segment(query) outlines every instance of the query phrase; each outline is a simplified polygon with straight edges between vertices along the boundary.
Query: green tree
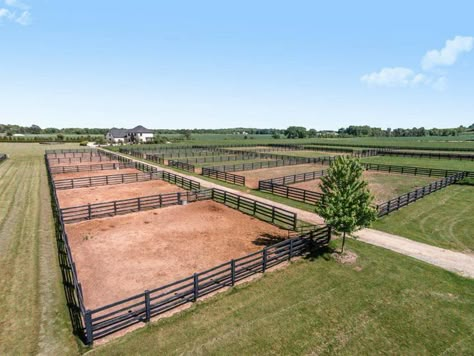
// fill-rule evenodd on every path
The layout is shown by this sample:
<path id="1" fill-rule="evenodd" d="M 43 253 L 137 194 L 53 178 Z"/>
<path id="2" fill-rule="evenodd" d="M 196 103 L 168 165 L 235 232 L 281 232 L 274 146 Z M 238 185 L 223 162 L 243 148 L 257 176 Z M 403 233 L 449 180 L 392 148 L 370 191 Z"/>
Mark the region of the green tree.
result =
<path id="1" fill-rule="evenodd" d="M 305 127 L 293 126 L 289 126 L 285 132 L 286 137 L 291 139 L 296 138 L 305 138 L 307 135 L 307 130 Z"/>
<path id="2" fill-rule="evenodd" d="M 60 133 L 58 134 L 57 135 L 57 140 L 59 141 L 63 141 L 65 136 L 61 133 Z"/>
<path id="3" fill-rule="evenodd" d="M 367 182 L 362 179 L 363 168 L 357 159 L 343 156 L 338 156 L 328 170 L 327 175 L 321 178 L 321 188 L 323 196 L 316 206 L 316 212 L 325 219 L 326 223 L 330 226 L 337 232 L 343 235 L 341 254 L 344 250 L 346 235 L 368 226 L 376 219 L 377 215 L 376 209 L 370 205 L 374 199 L 369 190 Z"/>

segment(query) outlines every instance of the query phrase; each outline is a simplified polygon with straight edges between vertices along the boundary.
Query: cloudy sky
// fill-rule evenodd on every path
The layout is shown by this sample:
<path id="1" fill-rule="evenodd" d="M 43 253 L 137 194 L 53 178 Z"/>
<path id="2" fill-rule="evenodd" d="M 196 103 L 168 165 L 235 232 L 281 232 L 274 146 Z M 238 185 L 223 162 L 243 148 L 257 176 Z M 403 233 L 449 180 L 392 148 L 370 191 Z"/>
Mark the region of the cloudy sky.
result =
<path id="1" fill-rule="evenodd" d="M 234 127 L 239 126 L 284 128 L 290 125 L 301 125 L 318 129 L 335 129 L 352 124 L 365 124 L 384 127 L 448 127 L 474 124 L 474 1 L 435 2 L 431 1 L 333 1 L 322 4 L 312 1 L 123 1 L 0 0 L 0 122 L 57 127 L 130 127 L 139 124 L 155 128 Z"/>

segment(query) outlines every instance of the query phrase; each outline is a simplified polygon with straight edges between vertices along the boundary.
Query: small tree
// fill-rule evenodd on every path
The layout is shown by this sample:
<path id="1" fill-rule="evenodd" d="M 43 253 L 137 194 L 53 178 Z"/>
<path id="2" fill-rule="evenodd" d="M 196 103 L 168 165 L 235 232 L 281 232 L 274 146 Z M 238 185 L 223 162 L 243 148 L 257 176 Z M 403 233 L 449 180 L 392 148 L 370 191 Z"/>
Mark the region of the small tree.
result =
<path id="1" fill-rule="evenodd" d="M 371 206 L 373 197 L 368 189 L 368 183 L 362 179 L 362 175 L 363 169 L 358 160 L 350 157 L 338 156 L 328 170 L 327 175 L 321 178 L 321 188 L 323 195 L 322 199 L 317 204 L 316 211 L 335 231 L 343 234 L 341 254 L 344 250 L 346 235 L 368 226 L 377 218 L 376 209 Z"/>

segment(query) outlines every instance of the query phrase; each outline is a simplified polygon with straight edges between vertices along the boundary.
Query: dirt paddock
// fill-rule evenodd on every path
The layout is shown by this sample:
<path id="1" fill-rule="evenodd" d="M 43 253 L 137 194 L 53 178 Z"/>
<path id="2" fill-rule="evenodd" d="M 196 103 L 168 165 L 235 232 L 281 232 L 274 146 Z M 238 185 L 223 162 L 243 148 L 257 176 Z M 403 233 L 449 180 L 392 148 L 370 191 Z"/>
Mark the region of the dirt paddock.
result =
<path id="1" fill-rule="evenodd" d="M 161 180 L 152 180 L 143 182 L 107 185 L 85 188 L 57 190 L 57 194 L 59 202 L 61 208 L 83 205 L 90 203 L 96 203 L 134 198 L 146 196 L 185 191 L 184 189 L 173 184 L 171 184 Z"/>
<path id="2" fill-rule="evenodd" d="M 258 188 L 258 184 L 259 180 L 275 178 L 290 175 L 327 169 L 328 166 L 313 164 L 304 164 L 305 165 L 282 166 L 284 167 L 267 168 L 255 170 L 238 172 L 229 172 L 238 175 L 246 177 L 246 186 L 254 189 Z"/>
<path id="3" fill-rule="evenodd" d="M 78 272 L 78 276 L 83 288 L 85 303 L 88 308 L 95 308 L 177 280 L 263 248 L 265 244 L 272 244 L 287 237 L 287 231 L 283 230 L 213 201 L 203 201 L 181 206 L 176 206 L 102 219 L 87 221 L 66 226 L 71 248 Z"/>
<path id="4" fill-rule="evenodd" d="M 363 174 L 364 179 L 368 182 L 369 189 L 375 197 L 375 203 L 378 204 L 403 194 L 421 187 L 437 179 L 432 177 L 394 174 L 370 171 L 364 171 Z M 321 192 L 320 184 L 321 179 L 293 184 L 290 186 L 317 192 Z"/>
<path id="5" fill-rule="evenodd" d="M 77 178 L 90 177 L 121 174 L 136 173 L 140 173 L 141 171 L 137 169 L 133 168 L 124 168 L 122 169 L 99 170 L 89 171 L 72 172 L 66 173 L 61 173 L 53 174 L 53 179 L 56 180 L 68 179 Z"/>

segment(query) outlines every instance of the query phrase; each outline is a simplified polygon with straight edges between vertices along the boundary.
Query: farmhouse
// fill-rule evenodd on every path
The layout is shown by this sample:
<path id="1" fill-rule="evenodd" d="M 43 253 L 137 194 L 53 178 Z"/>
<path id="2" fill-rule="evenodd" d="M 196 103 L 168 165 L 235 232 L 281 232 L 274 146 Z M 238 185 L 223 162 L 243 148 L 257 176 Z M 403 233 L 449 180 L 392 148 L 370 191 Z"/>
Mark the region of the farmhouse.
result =
<path id="1" fill-rule="evenodd" d="M 106 135 L 106 140 L 111 143 L 140 142 L 147 142 L 153 140 L 154 135 L 152 130 L 148 129 L 143 126 L 139 125 L 132 129 L 123 129 L 113 128 L 108 131 Z"/>

